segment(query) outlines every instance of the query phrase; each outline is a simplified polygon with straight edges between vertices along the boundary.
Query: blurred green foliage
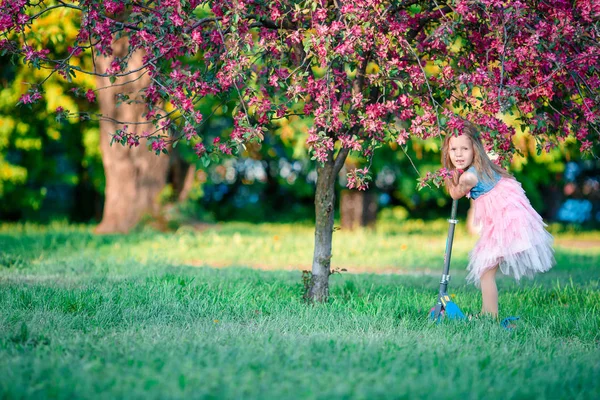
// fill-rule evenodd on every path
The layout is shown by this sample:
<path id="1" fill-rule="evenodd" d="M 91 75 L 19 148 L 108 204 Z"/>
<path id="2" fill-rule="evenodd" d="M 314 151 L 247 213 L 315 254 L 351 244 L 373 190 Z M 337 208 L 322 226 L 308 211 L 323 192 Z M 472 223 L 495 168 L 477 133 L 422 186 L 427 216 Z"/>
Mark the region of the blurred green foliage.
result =
<path id="1" fill-rule="evenodd" d="M 72 112 L 87 111 L 95 107 L 84 100 L 80 101 L 67 94 L 69 90 L 78 86 L 93 87 L 94 79 L 85 75 L 76 75 L 70 83 L 53 73 L 44 86 L 46 97 L 34 105 L 17 106 L 20 96 L 30 88 L 28 82 L 38 81 L 48 75 L 48 70 L 35 70 L 6 56 L 0 56 L 0 219 L 47 219 L 57 215 L 76 220 L 88 220 L 97 213 L 97 204 L 101 204 L 100 196 L 104 187 L 104 176 L 100 157 L 98 128 L 96 123 L 86 123 L 76 120 L 61 122 L 55 121 L 55 111 L 58 105 Z M 70 10 L 57 10 L 46 14 L 35 22 L 35 31 L 42 34 L 35 36 L 49 38 L 49 43 L 43 44 L 55 55 L 64 55 L 70 42 L 77 32 L 78 14 Z M 77 61 L 83 64 L 91 64 L 90 56 L 84 54 Z"/>

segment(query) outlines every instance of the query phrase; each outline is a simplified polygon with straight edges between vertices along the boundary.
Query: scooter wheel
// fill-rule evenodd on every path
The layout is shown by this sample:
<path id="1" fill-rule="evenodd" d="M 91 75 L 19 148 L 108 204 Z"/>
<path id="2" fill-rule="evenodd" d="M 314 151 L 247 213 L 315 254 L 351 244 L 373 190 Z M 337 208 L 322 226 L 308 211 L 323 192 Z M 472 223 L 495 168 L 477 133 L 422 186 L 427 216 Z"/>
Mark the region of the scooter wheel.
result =
<path id="1" fill-rule="evenodd" d="M 434 320 L 435 312 L 435 307 L 432 307 L 430 310 L 430 319 L 433 320 Z M 445 311 L 446 310 L 442 309 L 438 318 L 438 321 L 442 319 L 445 315 Z"/>

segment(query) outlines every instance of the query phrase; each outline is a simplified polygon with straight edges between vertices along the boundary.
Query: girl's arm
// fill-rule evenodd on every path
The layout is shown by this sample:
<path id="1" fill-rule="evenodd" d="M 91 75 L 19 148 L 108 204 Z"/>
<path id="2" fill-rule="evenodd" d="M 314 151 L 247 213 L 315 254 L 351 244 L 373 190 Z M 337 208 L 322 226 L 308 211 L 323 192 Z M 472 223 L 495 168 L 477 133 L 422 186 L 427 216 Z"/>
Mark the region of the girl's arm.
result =
<path id="1" fill-rule="evenodd" d="M 477 178 L 474 174 L 469 172 L 465 172 L 457 179 L 446 179 L 446 184 L 448 191 L 450 195 L 453 199 L 459 199 L 467 194 L 478 182 Z"/>

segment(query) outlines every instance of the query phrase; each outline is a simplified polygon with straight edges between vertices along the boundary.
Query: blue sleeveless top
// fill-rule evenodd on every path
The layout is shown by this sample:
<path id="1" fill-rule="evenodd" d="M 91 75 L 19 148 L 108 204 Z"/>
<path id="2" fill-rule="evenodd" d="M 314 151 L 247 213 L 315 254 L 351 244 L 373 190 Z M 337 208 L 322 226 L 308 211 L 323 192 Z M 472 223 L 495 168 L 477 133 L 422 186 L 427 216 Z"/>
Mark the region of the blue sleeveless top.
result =
<path id="1" fill-rule="evenodd" d="M 494 188 L 497 183 L 501 179 L 501 175 L 494 171 L 493 170 L 494 179 L 491 181 L 485 180 L 480 178 L 480 176 L 474 166 L 472 166 L 467 169 L 467 172 L 473 173 L 477 178 L 478 182 L 470 191 L 470 198 L 474 200 L 480 196 L 487 193 Z"/>

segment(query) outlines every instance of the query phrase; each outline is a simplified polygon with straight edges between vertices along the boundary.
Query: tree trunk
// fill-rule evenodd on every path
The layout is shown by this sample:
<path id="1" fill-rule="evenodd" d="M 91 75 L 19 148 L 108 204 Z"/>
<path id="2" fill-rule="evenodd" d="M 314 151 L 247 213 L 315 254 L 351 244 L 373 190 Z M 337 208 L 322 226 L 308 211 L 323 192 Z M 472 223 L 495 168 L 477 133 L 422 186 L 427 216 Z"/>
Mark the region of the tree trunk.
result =
<path id="1" fill-rule="evenodd" d="M 181 202 L 186 201 L 188 198 L 190 193 L 194 186 L 195 181 L 196 169 L 195 164 L 190 164 L 187 169 L 187 170 L 180 192 L 179 190 L 178 201 Z"/>
<path id="2" fill-rule="evenodd" d="M 377 211 L 377 197 L 374 192 L 370 191 L 365 192 L 356 190 L 343 190 L 340 195 L 340 210 L 341 228 L 345 230 L 353 230 L 360 227 L 367 227 L 374 228 L 376 223 Z"/>
<path id="3" fill-rule="evenodd" d="M 308 300 L 316 302 L 323 302 L 327 301 L 329 293 L 328 279 L 331 273 L 332 239 L 334 222 L 335 200 L 335 186 L 337 175 L 348 153 L 347 150 L 342 149 L 334 162 L 332 151 L 324 165 L 317 168 L 317 178 L 315 198 L 315 243 L 313 260 L 311 281 L 308 293 Z"/>
<path id="4" fill-rule="evenodd" d="M 106 180 L 105 199 L 102 221 L 96 229 L 97 233 L 127 232 L 137 224 L 145 213 L 157 214 L 159 208 L 157 197 L 166 184 L 169 157 L 163 154 L 157 156 L 146 148 L 144 141 L 139 147 L 130 148 L 117 144 L 110 146 L 110 135 L 123 126 L 103 118 L 100 122 L 100 145 Z M 149 85 L 151 79 L 142 71 L 117 79 L 113 86 L 106 89 L 99 90 L 97 94 L 101 115 L 126 123 L 129 132 L 141 133 L 145 130 L 151 132 L 155 128 L 149 124 L 134 124 L 147 122 L 141 115 L 147 110 L 139 91 Z M 128 39 L 124 36 L 113 43 L 113 56 L 121 58 L 127 54 L 129 46 Z M 132 54 L 128 64 L 129 71 L 142 67 L 144 52 L 138 51 Z M 97 72 L 104 73 L 112 61 L 113 57 L 95 57 Z M 140 101 L 132 104 L 121 103 L 117 106 L 115 96 L 119 93 L 129 93 L 130 98 Z M 98 88 L 112 86 L 108 78 L 97 77 Z M 136 82 L 124 83 L 140 77 Z"/>

